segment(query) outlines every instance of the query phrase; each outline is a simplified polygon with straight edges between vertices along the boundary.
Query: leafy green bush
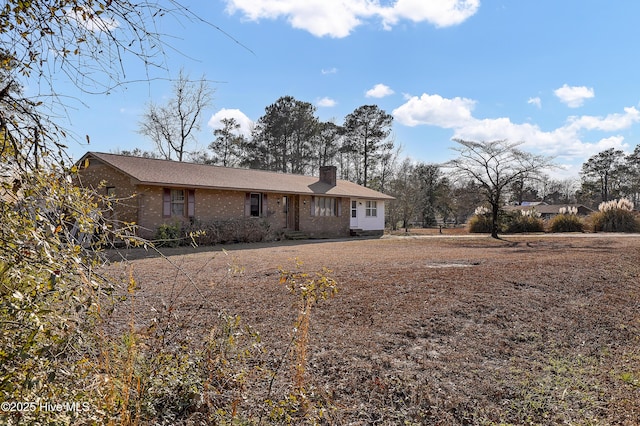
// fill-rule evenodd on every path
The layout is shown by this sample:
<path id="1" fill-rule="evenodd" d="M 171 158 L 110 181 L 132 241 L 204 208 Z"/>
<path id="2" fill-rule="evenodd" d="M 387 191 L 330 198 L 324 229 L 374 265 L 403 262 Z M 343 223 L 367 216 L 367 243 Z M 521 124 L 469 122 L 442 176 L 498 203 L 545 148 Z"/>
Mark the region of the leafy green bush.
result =
<path id="1" fill-rule="evenodd" d="M 561 213 L 552 218 L 549 223 L 549 231 L 554 233 L 565 232 L 583 232 L 584 228 L 584 225 L 582 221 L 576 214 L 570 213 Z"/>
<path id="2" fill-rule="evenodd" d="M 184 242 L 181 223 L 177 222 L 169 224 L 162 224 L 157 228 L 155 236 L 155 242 L 157 246 L 172 247 L 177 247 L 184 244 Z"/>
<path id="3" fill-rule="evenodd" d="M 533 209 L 529 210 L 521 210 L 512 212 L 504 216 L 502 227 L 502 232 L 509 233 L 543 232 L 544 232 L 544 223 L 540 218 L 540 214 Z"/>
<path id="4" fill-rule="evenodd" d="M 601 203 L 599 206 L 599 211 L 591 215 L 591 221 L 593 225 L 594 231 L 611 232 L 640 232 L 640 224 L 636 216 L 633 211 L 633 203 L 626 199 L 619 199 Z"/>

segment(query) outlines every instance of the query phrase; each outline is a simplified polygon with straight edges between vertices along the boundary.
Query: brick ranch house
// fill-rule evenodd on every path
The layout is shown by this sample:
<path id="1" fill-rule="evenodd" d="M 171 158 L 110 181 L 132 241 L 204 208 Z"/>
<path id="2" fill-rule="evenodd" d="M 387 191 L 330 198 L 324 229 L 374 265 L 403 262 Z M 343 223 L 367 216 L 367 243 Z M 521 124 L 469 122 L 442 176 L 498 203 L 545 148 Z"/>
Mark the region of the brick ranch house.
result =
<path id="1" fill-rule="evenodd" d="M 249 169 L 233 168 L 93 152 L 87 152 L 77 163 L 80 169 L 79 178 L 82 185 L 94 188 L 124 200 L 115 207 L 114 213 L 118 221 L 136 222 L 140 236 L 151 239 L 161 224 L 179 221 L 211 221 L 241 218 L 262 218 L 268 223 L 272 232 L 279 233 L 298 231 L 311 238 L 344 237 L 360 231 L 382 235 L 385 223 L 385 202 L 394 198 L 348 181 L 336 179 L 336 166 L 320 167 L 320 177 L 286 174 Z"/>

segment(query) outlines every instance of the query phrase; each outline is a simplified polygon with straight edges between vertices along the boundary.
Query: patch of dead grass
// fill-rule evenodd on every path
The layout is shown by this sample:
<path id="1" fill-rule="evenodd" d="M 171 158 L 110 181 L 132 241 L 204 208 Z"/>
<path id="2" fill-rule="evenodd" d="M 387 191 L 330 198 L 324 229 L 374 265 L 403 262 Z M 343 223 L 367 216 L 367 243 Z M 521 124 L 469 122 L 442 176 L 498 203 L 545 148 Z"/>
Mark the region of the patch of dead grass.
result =
<path id="1" fill-rule="evenodd" d="M 309 272 L 328 267 L 339 284 L 338 297 L 316 308 L 309 328 L 308 369 L 312 384 L 334 404 L 336 424 L 490 424 L 640 424 L 640 346 L 640 238 L 523 236 L 499 241 L 488 238 L 402 238 L 228 247 L 228 252 L 202 249 L 169 257 L 173 265 L 160 258 L 132 260 L 133 270 L 140 288 L 137 300 L 142 321 L 149 310 L 173 303 L 173 313 L 189 317 L 187 333 L 204 334 L 220 310 L 239 315 L 262 334 L 265 346 L 274 357 L 288 344 L 295 315 L 294 300 L 278 282 L 278 266 L 291 266 L 293 257 L 302 261 Z M 124 273 L 124 265 L 114 262 L 111 273 Z"/>

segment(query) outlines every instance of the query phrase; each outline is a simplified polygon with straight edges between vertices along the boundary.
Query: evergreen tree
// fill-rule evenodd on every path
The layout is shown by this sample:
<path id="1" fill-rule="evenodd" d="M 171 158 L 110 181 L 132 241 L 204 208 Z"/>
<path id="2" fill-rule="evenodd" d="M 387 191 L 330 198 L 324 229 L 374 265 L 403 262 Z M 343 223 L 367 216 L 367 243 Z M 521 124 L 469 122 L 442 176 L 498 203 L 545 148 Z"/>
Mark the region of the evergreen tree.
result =
<path id="1" fill-rule="evenodd" d="M 394 142 L 387 140 L 390 134 L 393 117 L 375 105 L 365 105 L 356 109 L 345 118 L 344 126 L 345 132 L 345 142 L 342 148 L 353 168 L 356 182 L 365 186 L 370 186 L 373 170 L 385 151 L 392 149 Z"/>
<path id="2" fill-rule="evenodd" d="M 214 164 L 221 165 L 225 167 L 232 167 L 238 164 L 242 151 L 242 149 L 245 144 L 245 137 L 239 133 L 240 129 L 240 124 L 233 118 L 223 118 L 221 121 L 223 127 L 219 129 L 215 129 L 213 133 L 216 137 L 214 141 L 209 145 L 209 149 L 213 152 L 213 157 L 207 162 Z"/>

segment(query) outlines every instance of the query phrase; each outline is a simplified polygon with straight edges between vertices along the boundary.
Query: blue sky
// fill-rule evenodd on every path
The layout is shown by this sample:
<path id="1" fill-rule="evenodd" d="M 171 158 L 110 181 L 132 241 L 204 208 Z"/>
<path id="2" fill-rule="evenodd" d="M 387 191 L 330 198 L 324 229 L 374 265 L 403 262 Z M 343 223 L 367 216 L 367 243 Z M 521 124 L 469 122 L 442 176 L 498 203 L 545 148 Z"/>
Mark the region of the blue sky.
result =
<path id="1" fill-rule="evenodd" d="M 76 159 L 88 150 L 109 152 L 117 149 L 152 148 L 151 143 L 135 131 L 148 101 L 161 102 L 172 94 L 168 78 L 176 78 L 181 67 L 194 79 L 204 74 L 215 91 L 213 103 L 205 113 L 197 144 L 205 148 L 213 138 L 212 130 L 222 117 L 234 116 L 245 124 L 246 131 L 278 97 L 289 95 L 317 106 L 318 118 L 342 123 L 345 116 L 361 105 L 374 104 L 394 115 L 393 136 L 397 145 L 403 146 L 402 155 L 418 161 L 438 163 L 454 157 L 451 139 L 523 141 L 523 150 L 553 156 L 563 168 L 552 173 L 555 177 L 577 177 L 581 165 L 588 157 L 612 146 L 630 152 L 640 141 L 640 98 L 638 70 L 637 19 L 640 14 L 640 2 L 633 0 L 606 2 L 590 0 L 394 0 L 196 0 L 185 2 L 193 13 L 221 28 L 249 49 L 243 48 L 214 28 L 201 23 L 166 19 L 158 23 L 158 30 L 170 36 L 164 59 L 168 70 L 150 70 L 152 81 L 127 84 L 106 96 L 77 94 L 84 104 L 68 109 L 69 125 L 81 142 L 88 133 L 91 145 L 70 141 L 70 151 Z M 126 59 L 127 79 L 136 80 L 147 75 L 138 62 Z"/>

